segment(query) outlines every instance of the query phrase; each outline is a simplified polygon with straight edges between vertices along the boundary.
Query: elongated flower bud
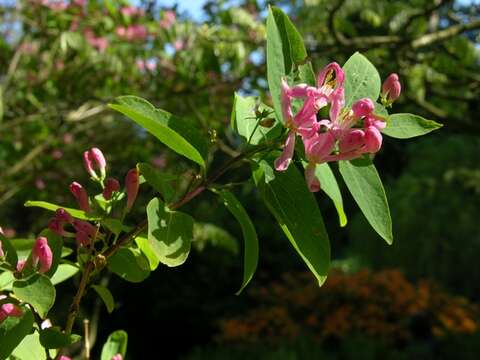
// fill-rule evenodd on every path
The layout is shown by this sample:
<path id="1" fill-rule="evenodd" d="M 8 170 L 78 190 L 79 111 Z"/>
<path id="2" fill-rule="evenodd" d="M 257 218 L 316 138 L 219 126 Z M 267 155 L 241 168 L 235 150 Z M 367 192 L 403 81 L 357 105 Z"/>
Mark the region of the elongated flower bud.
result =
<path id="1" fill-rule="evenodd" d="M 365 148 L 366 152 L 371 153 L 375 153 L 379 151 L 381 147 L 382 143 L 382 136 L 379 130 L 374 126 L 369 126 L 365 131 Z"/>
<path id="2" fill-rule="evenodd" d="M 106 174 L 106 161 L 104 156 L 100 149 L 96 148 L 92 148 L 92 149 L 85 151 L 83 155 L 84 163 L 85 168 L 92 178 L 99 180 L 97 173 L 95 172 L 95 168 L 99 168 L 101 175 L 101 179 L 104 179 Z"/>
<path id="3" fill-rule="evenodd" d="M 77 231 L 75 239 L 76 237 L 77 245 L 79 246 L 88 247 L 91 243 L 91 241 L 87 233 L 86 233 L 82 231 Z"/>
<path id="4" fill-rule="evenodd" d="M 111 360 L 123 360 L 123 358 L 121 354 L 119 352 L 118 354 L 114 355 Z"/>
<path id="5" fill-rule="evenodd" d="M 390 103 L 394 102 L 400 95 L 401 91 L 401 84 L 400 84 L 398 75 L 395 73 L 391 73 L 384 82 L 382 86 L 382 94 L 387 100 Z"/>
<path id="6" fill-rule="evenodd" d="M 136 199 L 138 193 L 139 187 L 139 175 L 138 171 L 136 168 L 129 170 L 125 178 L 125 184 L 127 196 L 127 201 L 126 210 L 128 213 L 131 209 Z"/>
<path id="7" fill-rule="evenodd" d="M 89 204 L 88 196 L 86 191 L 82 186 L 82 185 L 77 182 L 73 182 L 69 187 L 71 192 L 75 197 L 77 200 L 78 205 L 82 210 L 86 212 L 90 212 L 91 210 Z"/>
<path id="8" fill-rule="evenodd" d="M 32 264 L 35 269 L 39 266 L 38 270 L 40 273 L 44 273 L 50 270 L 53 260 L 53 255 L 51 250 L 48 244 L 47 238 L 43 237 L 39 237 L 36 241 L 32 250 Z"/>
<path id="9" fill-rule="evenodd" d="M 20 273 L 21 273 L 25 267 L 26 263 L 26 259 L 20 259 L 22 260 L 18 260 L 16 266 L 16 271 Z"/>
<path id="10" fill-rule="evenodd" d="M 364 117 L 372 113 L 374 109 L 374 104 L 371 99 L 367 98 L 363 98 L 355 102 L 352 106 L 352 110 L 354 114 L 355 117 L 358 118 Z"/>
<path id="11" fill-rule="evenodd" d="M 61 236 L 64 236 L 65 234 L 64 228 L 63 226 L 64 224 L 56 218 L 52 218 L 49 222 L 48 224 L 48 228 L 53 232 Z"/>
<path id="12" fill-rule="evenodd" d="M 110 200 L 114 192 L 118 192 L 120 189 L 120 185 L 118 181 L 116 179 L 112 178 L 108 178 L 106 181 L 105 187 L 103 192 L 103 196 L 105 200 Z"/>
<path id="13" fill-rule="evenodd" d="M 64 208 L 60 208 L 56 210 L 55 217 L 57 220 L 63 223 L 71 223 L 73 222 L 73 218 Z"/>
<path id="14" fill-rule="evenodd" d="M 97 232 L 97 227 L 96 227 L 88 222 L 80 220 L 74 220 L 73 222 L 73 226 L 77 232 L 81 232 L 85 233 L 89 236 L 91 237 L 95 237 Z"/>
<path id="15" fill-rule="evenodd" d="M 360 148 L 364 145 L 365 141 L 365 134 L 363 130 L 357 129 L 349 129 L 342 137 L 339 142 L 339 147 L 340 153 L 347 153 L 356 150 Z"/>

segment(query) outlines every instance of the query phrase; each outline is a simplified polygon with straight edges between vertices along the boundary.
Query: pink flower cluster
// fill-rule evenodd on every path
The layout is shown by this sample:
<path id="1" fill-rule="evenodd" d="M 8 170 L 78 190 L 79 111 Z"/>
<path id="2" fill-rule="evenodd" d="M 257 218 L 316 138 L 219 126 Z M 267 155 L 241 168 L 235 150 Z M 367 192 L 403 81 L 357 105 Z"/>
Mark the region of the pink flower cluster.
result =
<path id="1" fill-rule="evenodd" d="M 125 26 L 121 26 L 116 28 L 116 33 L 118 37 L 124 40 L 131 41 L 142 41 L 146 39 L 148 35 L 148 31 L 146 27 L 144 25 L 140 24 L 133 24 L 135 25 L 130 25 L 126 27 Z"/>
<path id="2" fill-rule="evenodd" d="M 129 17 L 133 17 L 137 16 L 139 17 L 144 16 L 145 13 L 143 9 L 133 6 L 129 5 L 131 6 L 126 6 L 121 8 L 120 11 L 122 15 Z"/>
<path id="3" fill-rule="evenodd" d="M 79 246 L 90 246 L 97 236 L 98 228 L 88 222 L 75 219 L 63 208 L 58 208 L 54 217 L 49 221 L 48 228 L 60 236 L 75 237 Z M 83 157 L 84 166 L 91 179 L 101 184 L 103 198 L 107 201 L 114 199 L 114 196 L 119 193 L 121 188 L 119 181 L 112 177 L 106 178 L 106 172 L 107 162 L 101 150 L 97 148 L 93 148 L 84 152 Z M 125 190 L 127 197 L 127 202 L 124 209 L 125 213 L 131 210 L 138 194 L 139 186 L 139 171 L 135 168 L 128 171 L 125 177 Z M 91 213 L 92 209 L 87 191 L 80 183 L 73 181 L 69 187 L 70 191 L 77 200 L 78 207 L 86 213 Z M 70 225 L 74 228 L 75 234 L 65 231 L 66 225 Z"/>
<path id="4" fill-rule="evenodd" d="M 107 48 L 109 43 L 107 38 L 106 37 L 96 36 L 93 31 L 89 28 L 88 28 L 84 30 L 84 35 L 86 40 L 92 47 L 96 49 L 100 52 L 104 52 Z"/>
<path id="5" fill-rule="evenodd" d="M 49 271 L 52 265 L 53 259 L 53 254 L 48 244 L 48 241 L 46 237 L 38 237 L 35 242 L 30 255 L 27 259 L 22 259 L 17 261 L 16 268 L 17 272 L 22 272 L 26 265 L 27 265 L 35 271 L 37 271 L 41 273 L 45 273 Z M 5 254 L 2 248 L 2 242 L 0 239 L 0 259 L 4 258 Z"/>
<path id="6" fill-rule="evenodd" d="M 171 10 L 168 10 L 163 13 L 163 16 L 159 23 L 160 28 L 165 29 L 169 29 L 175 23 L 176 19 L 176 14 L 175 12 Z"/>
<path id="7" fill-rule="evenodd" d="M 275 162 L 276 171 L 285 171 L 288 167 L 294 154 L 296 138 L 298 134 L 303 141 L 305 153 L 308 163 L 305 169 L 305 178 L 310 191 L 315 192 L 320 190 L 320 183 L 315 174 L 316 165 L 326 162 L 359 158 L 364 154 L 376 153 L 382 146 L 382 135 L 380 131 L 385 127 L 384 119 L 374 114 L 374 102 L 369 98 L 360 99 L 349 108 L 345 107 L 344 87 L 345 75 L 338 63 L 330 63 L 318 74 L 316 87 L 302 84 L 291 87 L 283 79 L 281 88 L 282 111 L 286 126 L 289 130 L 282 154 Z M 391 74 L 384 85 L 382 96 L 391 104 L 400 94 L 400 85 L 397 74 Z M 317 119 L 318 110 L 330 105 L 329 114 L 329 119 Z M 303 105 L 294 116 L 291 103 L 295 99 L 303 99 Z"/>

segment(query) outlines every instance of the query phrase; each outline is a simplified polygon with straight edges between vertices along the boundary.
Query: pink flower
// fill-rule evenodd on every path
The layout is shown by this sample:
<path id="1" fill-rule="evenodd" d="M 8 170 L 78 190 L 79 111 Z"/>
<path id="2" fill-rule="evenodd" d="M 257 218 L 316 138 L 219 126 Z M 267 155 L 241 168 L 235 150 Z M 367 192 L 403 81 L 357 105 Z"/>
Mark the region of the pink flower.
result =
<path id="1" fill-rule="evenodd" d="M 97 233 L 98 229 L 93 225 L 88 222 L 80 220 L 75 219 L 72 224 L 76 231 L 78 232 L 82 232 L 86 234 L 91 237 L 95 237 Z"/>
<path id="2" fill-rule="evenodd" d="M 48 224 L 48 228 L 53 232 L 61 236 L 64 236 L 65 234 L 63 223 L 62 223 L 56 218 L 51 218 Z"/>
<path id="3" fill-rule="evenodd" d="M 59 360 L 71 360 L 71 358 L 66 356 L 62 355 Z"/>
<path id="4" fill-rule="evenodd" d="M 121 354 L 119 352 L 118 354 L 114 355 L 111 360 L 123 360 L 123 358 Z"/>
<path id="5" fill-rule="evenodd" d="M 139 187 L 139 174 L 138 170 L 136 168 L 129 170 L 125 178 L 125 184 L 127 196 L 127 201 L 126 210 L 128 213 L 131 209 L 136 199 L 138 193 Z"/>
<path id="6" fill-rule="evenodd" d="M 318 192 L 321 188 L 320 182 L 319 181 L 315 174 L 316 164 L 312 163 L 309 163 L 305 169 L 305 177 L 309 191 L 312 192 Z"/>
<path id="7" fill-rule="evenodd" d="M 317 78 L 317 87 L 324 93 L 329 96 L 336 90 L 343 87 L 345 78 L 344 72 L 337 62 L 332 62 L 323 68 L 319 74 Z"/>
<path id="8" fill-rule="evenodd" d="M 63 153 L 60 149 L 56 149 L 52 151 L 51 155 L 53 159 L 58 160 L 62 158 L 63 157 Z"/>
<path id="9" fill-rule="evenodd" d="M 36 179 L 35 180 L 35 186 L 38 190 L 42 190 L 45 189 L 46 185 L 43 179 L 39 178 L 38 178 Z"/>
<path id="10" fill-rule="evenodd" d="M 276 170 L 279 171 L 285 171 L 288 167 L 292 159 L 295 147 L 295 140 L 296 136 L 295 132 L 291 131 L 289 133 L 285 143 L 283 151 L 280 157 L 275 160 L 274 165 Z"/>
<path id="11" fill-rule="evenodd" d="M 108 178 L 106 181 L 106 184 L 103 192 L 103 196 L 105 200 L 110 200 L 114 192 L 118 192 L 120 189 L 120 185 L 118 181 L 116 179 L 112 178 Z"/>
<path id="12" fill-rule="evenodd" d="M 73 217 L 63 208 L 58 208 L 55 213 L 55 217 L 60 221 L 64 223 L 72 223 L 73 221 Z"/>
<path id="13" fill-rule="evenodd" d="M 379 151 L 381 147 L 382 143 L 382 135 L 378 129 L 374 126 L 369 126 L 365 131 L 365 152 L 371 153 L 375 153 Z"/>
<path id="14" fill-rule="evenodd" d="M 91 243 L 91 241 L 89 237 L 85 232 L 79 231 L 78 231 L 75 236 L 78 246 L 88 247 Z"/>
<path id="15" fill-rule="evenodd" d="M 174 47 L 177 52 L 182 50 L 184 49 L 186 45 L 186 41 L 182 39 L 179 39 L 175 41 L 173 45 L 174 45 Z"/>
<path id="16" fill-rule="evenodd" d="M 35 269 L 39 266 L 38 270 L 40 273 L 44 273 L 50 270 L 52 263 L 53 259 L 53 255 L 51 250 L 48 244 L 47 238 L 43 237 L 38 237 L 36 241 L 32 250 L 32 264 Z"/>
<path id="17" fill-rule="evenodd" d="M 145 15 L 144 14 L 144 10 L 136 7 L 134 6 L 125 6 L 127 7 L 122 7 L 120 10 L 121 14 L 128 17 L 141 16 Z"/>
<path id="18" fill-rule="evenodd" d="M 104 52 L 108 46 L 108 39 L 105 37 L 97 37 L 94 33 L 90 28 L 86 28 L 88 29 L 85 29 L 84 34 L 86 40 L 92 47 L 96 49 L 100 52 Z"/>
<path id="19" fill-rule="evenodd" d="M 357 118 L 361 118 L 371 114 L 373 111 L 375 106 L 372 100 L 368 98 L 364 98 L 359 100 L 352 105 L 352 110 L 354 114 Z"/>
<path id="20" fill-rule="evenodd" d="M 122 39 L 129 41 L 141 41 L 146 39 L 148 35 L 148 33 L 147 29 L 144 25 L 140 24 L 136 24 L 134 25 L 130 25 L 126 27 L 121 26 L 116 28 L 116 35 Z"/>
<path id="21" fill-rule="evenodd" d="M 160 28 L 164 29 L 168 29 L 169 28 L 174 24 L 176 20 L 176 16 L 175 12 L 171 10 L 168 10 L 163 13 L 163 17 L 160 21 L 159 24 Z"/>
<path id="22" fill-rule="evenodd" d="M 82 186 L 82 185 L 77 182 L 73 182 L 69 187 L 71 192 L 75 197 L 80 208 L 82 210 L 86 212 L 90 212 L 92 210 L 90 209 L 88 196 L 86 191 Z"/>
<path id="23" fill-rule="evenodd" d="M 388 104 L 390 104 L 394 102 L 400 96 L 401 90 L 401 84 L 400 84 L 398 75 L 395 73 L 391 73 L 384 82 L 382 86 L 382 95 L 386 100 Z"/>
<path id="24" fill-rule="evenodd" d="M 104 156 L 100 149 L 96 148 L 92 148 L 92 149 L 85 151 L 83 155 L 84 165 L 87 171 L 92 178 L 98 180 L 99 178 L 96 172 L 95 173 L 95 168 L 100 170 L 101 175 L 100 179 L 104 179 L 106 175 L 106 161 Z"/>
<path id="25" fill-rule="evenodd" d="M 339 141 L 339 149 L 340 153 L 347 153 L 356 150 L 360 150 L 364 146 L 365 140 L 365 131 L 358 129 L 350 129 L 346 130 L 344 134 Z"/>
<path id="26" fill-rule="evenodd" d="M 61 236 L 65 236 L 64 226 L 65 224 L 70 223 L 70 225 L 73 221 L 73 217 L 65 210 L 66 209 L 60 208 L 56 211 L 55 215 L 50 221 L 48 225 L 48 228 L 52 231 L 56 233 Z"/>

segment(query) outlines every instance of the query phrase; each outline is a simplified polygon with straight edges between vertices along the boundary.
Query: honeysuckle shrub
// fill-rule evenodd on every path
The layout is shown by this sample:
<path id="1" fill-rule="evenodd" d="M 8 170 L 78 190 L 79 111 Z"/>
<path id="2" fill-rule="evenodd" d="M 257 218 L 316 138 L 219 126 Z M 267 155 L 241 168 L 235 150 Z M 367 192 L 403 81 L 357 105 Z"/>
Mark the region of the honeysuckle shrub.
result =
<path id="1" fill-rule="evenodd" d="M 82 356 L 88 358 L 90 350 L 88 317 L 83 327 L 76 328 L 81 301 L 87 291 L 96 292 L 110 313 L 115 307 L 114 295 L 99 281 L 101 273 L 108 271 L 131 283 L 141 282 L 162 264 L 171 267 L 181 266 L 188 258 L 194 233 L 195 219 L 180 208 L 207 192 L 218 197 L 241 227 L 244 239 L 243 254 L 244 259 L 243 280 L 238 286 L 238 295 L 254 276 L 259 256 L 258 239 L 254 224 L 234 192 L 234 184 L 222 181 L 224 174 L 242 166 L 250 168 L 256 190 L 298 254 L 321 286 L 326 280 L 330 265 L 330 245 L 329 238 L 313 193 L 322 191 L 333 200 L 341 227 L 347 224 L 340 188 L 330 166 L 337 164 L 342 179 L 373 229 L 390 245 L 393 241 L 391 218 L 382 182 L 373 164 L 374 155 L 381 149 L 383 136 L 404 139 L 426 134 L 440 127 L 436 122 L 408 113 L 392 113 L 392 105 L 401 94 L 401 79 L 395 74 L 381 76 L 365 56 L 357 52 L 342 66 L 334 62 L 315 72 L 309 60 L 301 36 L 284 13 L 275 7 L 269 9 L 266 27 L 267 37 L 267 76 L 271 99 L 235 94 L 230 126 L 238 138 L 237 154 L 221 165 L 215 165 L 211 151 L 212 143 L 220 141 L 212 130 L 209 140 L 192 123 L 157 107 L 137 96 L 121 96 L 108 107 L 130 119 L 174 152 L 190 161 L 194 175 L 182 190 L 174 185 L 182 181 L 181 175 L 161 172 L 147 163 L 133 163 L 122 181 L 112 176 L 103 152 L 95 146 L 83 152 L 83 163 L 93 185 L 88 187 L 73 179 L 69 189 L 76 202 L 76 207 L 35 200 L 26 202 L 25 206 L 42 208 L 54 212 L 46 228 L 35 240 L 17 241 L 1 236 L 1 260 L 2 322 L 0 326 L 0 358 L 28 358 L 27 352 L 36 351 L 36 358 L 65 358 L 75 352 L 83 336 Z M 64 323 L 52 324 L 48 317 L 55 302 L 55 285 L 77 275 L 79 279 L 77 289 Z M 121 359 L 126 353 L 127 334 L 120 330 L 112 334 L 102 350 L 102 359 Z M 130 217 L 141 186 L 151 186 L 157 195 L 145 206 L 146 219 L 132 225 Z M 119 37 L 131 41 L 142 41 L 149 35 L 144 28 L 129 23 L 115 30 Z M 103 38 L 88 32 L 86 36 L 99 52 L 105 51 Z M 47 2 L 42 5 L 56 11 L 63 11 L 62 2 Z M 126 7 L 121 13 L 128 17 L 141 16 L 136 9 Z M 80 1 L 74 5 L 80 8 L 85 3 Z"/>

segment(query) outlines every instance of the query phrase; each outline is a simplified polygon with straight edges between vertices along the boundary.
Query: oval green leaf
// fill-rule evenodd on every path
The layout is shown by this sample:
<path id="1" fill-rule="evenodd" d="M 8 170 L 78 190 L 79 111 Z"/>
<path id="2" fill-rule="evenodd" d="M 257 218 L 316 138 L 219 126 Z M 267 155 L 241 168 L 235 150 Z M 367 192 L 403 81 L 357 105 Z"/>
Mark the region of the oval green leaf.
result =
<path id="1" fill-rule="evenodd" d="M 321 189 L 327 194 L 333 202 L 338 214 L 340 226 L 344 227 L 347 223 L 347 219 L 346 215 L 344 211 L 343 203 L 343 199 L 338 184 L 334 175 L 332 171 L 327 163 L 323 163 L 316 166 L 315 174 L 319 180 L 321 185 Z"/>
<path id="2" fill-rule="evenodd" d="M 205 167 L 205 160 L 207 156 L 208 148 L 208 144 L 203 136 L 196 130 L 192 124 L 184 121 L 161 109 L 157 109 L 147 101 L 141 98 L 133 96 L 123 96 L 116 99 L 119 104 L 109 104 L 111 108 L 127 116 L 153 135 L 164 144 L 176 152 L 197 163 L 202 167 Z"/>
<path id="3" fill-rule="evenodd" d="M 114 310 L 115 306 L 115 302 L 113 296 L 110 291 L 109 289 L 104 286 L 98 285 L 92 285 L 92 287 L 98 294 L 103 301 L 106 307 L 108 312 L 110 313 Z"/>
<path id="4" fill-rule="evenodd" d="M 141 282 L 149 276 L 150 272 L 150 267 L 147 259 L 138 249 L 124 248 L 120 248 L 115 254 L 108 258 L 108 269 L 122 278 L 127 281 L 135 283 Z"/>
<path id="5" fill-rule="evenodd" d="M 76 266 L 66 263 L 64 264 L 60 264 L 57 269 L 53 276 L 50 279 L 53 285 L 56 285 L 72 277 L 79 272 L 79 268 Z"/>
<path id="6" fill-rule="evenodd" d="M 240 224 L 242 230 L 244 241 L 244 269 L 242 285 L 236 294 L 239 295 L 252 278 L 257 268 L 259 251 L 258 240 L 257 234 L 254 226 L 248 214 L 242 205 L 234 195 L 234 194 L 226 190 L 217 192 L 223 201 L 224 204 Z"/>
<path id="7" fill-rule="evenodd" d="M 173 198 L 175 196 L 175 192 L 171 184 L 172 181 L 177 179 L 177 177 L 160 171 L 152 166 L 146 163 L 139 163 L 137 166 L 139 170 L 141 175 L 145 178 L 146 182 L 162 195 L 166 202 L 170 202 Z"/>
<path id="8" fill-rule="evenodd" d="M 279 8 L 274 7 L 270 7 L 268 15 L 266 28 L 267 32 L 267 47 L 266 51 L 268 84 L 277 118 L 284 122 L 283 115 L 281 109 L 281 80 L 292 71 L 294 63 L 298 65 L 304 62 L 307 58 L 307 54 L 302 37 L 290 20 Z"/>
<path id="9" fill-rule="evenodd" d="M 322 217 L 313 194 L 309 192 L 304 179 L 295 166 L 290 166 L 286 172 L 274 172 L 269 162 L 262 160 L 257 164 L 253 174 L 255 182 L 260 191 L 262 198 L 295 249 L 318 280 L 320 286 L 326 279 L 330 263 L 330 246 L 328 237 Z"/>
<path id="10" fill-rule="evenodd" d="M 443 125 L 431 120 L 424 119 L 423 117 L 417 115 L 406 113 L 391 114 L 388 118 L 387 126 L 382 131 L 382 133 L 393 138 L 405 139 L 420 136 L 441 128 Z"/>
<path id="11" fill-rule="evenodd" d="M 15 281 L 12 286 L 13 292 L 17 298 L 31 305 L 40 316 L 43 319 L 45 319 L 50 309 L 53 305 L 55 301 L 55 297 L 56 293 L 55 288 L 48 277 L 43 274 L 35 274 L 25 279 Z"/>
<path id="12" fill-rule="evenodd" d="M 40 331 L 40 335 L 39 339 L 42 346 L 47 349 L 58 349 L 72 344 L 81 340 L 82 337 L 80 335 L 72 334 L 66 334 L 61 331 L 58 327 L 51 327 L 41 330 Z"/>
<path id="13" fill-rule="evenodd" d="M 98 220 L 102 218 L 92 214 L 88 214 L 83 211 L 58 205 L 43 201 L 28 201 L 23 205 L 26 207 L 38 207 L 55 212 L 57 209 L 62 208 L 66 210 L 72 217 L 83 220 Z"/>
<path id="14" fill-rule="evenodd" d="M 153 198 L 149 203 L 147 207 L 148 229 L 148 239 L 156 255 L 161 263 L 171 267 L 178 266 L 184 263 L 188 256 L 191 246 L 191 241 L 193 238 L 193 227 L 194 221 L 192 217 L 186 214 L 168 209 L 164 203 L 158 198 Z"/>
<path id="15" fill-rule="evenodd" d="M 345 107 L 351 107 L 353 103 L 362 98 L 370 98 L 374 103 L 380 94 L 381 84 L 381 80 L 378 72 L 373 64 L 364 56 L 357 52 L 351 56 L 344 65 L 343 69 L 345 73 Z"/>
<path id="16" fill-rule="evenodd" d="M 354 161 L 339 161 L 339 170 L 349 190 L 365 217 L 373 228 L 388 244 L 392 244 L 393 240 L 392 229 L 392 223 L 388 203 L 383 185 L 375 167 L 369 158 L 365 157 Z"/>

